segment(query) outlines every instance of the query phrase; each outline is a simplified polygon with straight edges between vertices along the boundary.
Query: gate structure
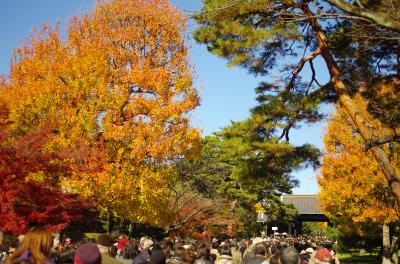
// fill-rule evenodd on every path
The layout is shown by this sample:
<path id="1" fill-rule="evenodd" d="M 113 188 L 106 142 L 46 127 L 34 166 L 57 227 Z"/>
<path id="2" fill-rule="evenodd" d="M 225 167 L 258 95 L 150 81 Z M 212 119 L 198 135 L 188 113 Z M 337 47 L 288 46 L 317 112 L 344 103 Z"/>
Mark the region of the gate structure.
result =
<path id="1" fill-rule="evenodd" d="M 319 200 L 317 195 L 281 195 L 281 201 L 287 204 L 292 204 L 297 209 L 299 213 L 295 223 L 293 227 L 289 224 L 288 233 L 296 235 L 302 234 L 302 222 L 327 222 L 330 226 L 330 221 L 323 213 L 320 206 Z"/>

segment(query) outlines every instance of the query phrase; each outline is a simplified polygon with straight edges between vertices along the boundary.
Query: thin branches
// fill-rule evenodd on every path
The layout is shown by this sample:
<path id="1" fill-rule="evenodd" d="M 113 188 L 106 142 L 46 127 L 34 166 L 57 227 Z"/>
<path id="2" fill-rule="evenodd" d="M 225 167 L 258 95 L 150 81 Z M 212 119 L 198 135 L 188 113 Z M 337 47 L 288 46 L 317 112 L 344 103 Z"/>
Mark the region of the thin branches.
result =
<path id="1" fill-rule="evenodd" d="M 295 68 L 292 73 L 292 76 L 284 89 L 287 92 L 289 92 L 294 85 L 294 83 L 299 74 L 302 70 L 306 62 L 310 61 L 314 59 L 319 55 L 321 54 L 321 51 L 318 49 L 315 51 L 310 55 L 302 58 L 298 64 Z"/>

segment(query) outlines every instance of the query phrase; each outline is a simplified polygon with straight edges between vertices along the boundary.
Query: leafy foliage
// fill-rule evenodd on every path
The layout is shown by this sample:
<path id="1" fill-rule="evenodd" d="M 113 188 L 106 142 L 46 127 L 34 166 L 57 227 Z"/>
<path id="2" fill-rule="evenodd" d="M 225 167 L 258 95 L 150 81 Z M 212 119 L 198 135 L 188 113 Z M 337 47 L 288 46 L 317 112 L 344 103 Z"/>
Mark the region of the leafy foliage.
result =
<path id="1" fill-rule="evenodd" d="M 193 35 L 197 41 L 206 45 L 209 51 L 228 60 L 228 64 L 241 66 L 256 75 L 267 76 L 267 81 L 260 84 L 257 89 L 259 104 L 253 111 L 255 122 L 264 126 L 257 125 L 259 135 L 289 140 L 289 131 L 299 124 L 317 122 L 324 117 L 320 106 L 325 103 L 336 102 L 345 110 L 354 128 L 360 135 L 366 146 L 369 146 L 397 201 L 400 202 L 400 184 L 399 167 L 382 145 L 391 142 L 398 142 L 399 129 L 394 122 L 398 119 L 398 84 L 399 64 L 398 41 L 399 33 L 385 22 L 398 25 L 399 2 L 389 1 L 355 1 L 351 4 L 341 0 L 311 1 L 281 1 L 259 0 L 242 1 L 228 0 L 205 0 L 203 9 L 194 17 L 200 26 Z M 359 92 L 369 101 L 367 109 L 353 97 Z M 329 74 L 329 79 L 325 84 L 320 81 L 323 67 Z M 375 122 L 361 113 L 369 109 L 369 115 L 379 118 L 381 122 Z M 337 9 L 340 3 L 354 8 Z M 362 10 L 361 14 L 353 10 Z M 308 75 L 305 67 L 309 69 Z"/>
<path id="2" fill-rule="evenodd" d="M 52 136 L 51 131 L 52 127 L 50 123 L 45 127 L 38 128 L 17 139 L 13 139 L 6 129 L 8 109 L 2 104 L 0 110 L 0 213 L 0 229 L 7 232 L 18 234 L 26 232 L 33 225 L 42 225 L 48 227 L 53 230 L 61 230 L 73 222 L 81 219 L 82 213 L 91 207 L 85 201 L 80 199 L 75 195 L 64 193 L 60 184 L 60 178 L 67 177 L 71 174 L 71 164 L 63 161 L 68 157 L 63 153 L 49 153 L 43 150 L 43 146 Z"/>
<path id="3" fill-rule="evenodd" d="M 26 43 L 16 49 L 10 68 L 10 76 L 5 81 L 0 93 L 9 110 L 8 122 L 11 134 L 21 137 L 40 127 L 47 129 L 47 124 L 53 120 L 52 136 L 42 147 L 45 152 L 54 153 L 67 148 L 78 157 L 70 157 L 73 164 L 71 176 L 60 179 L 60 183 L 68 193 L 77 194 L 108 211 L 137 222 L 150 222 L 156 225 L 160 220 L 165 204 L 160 198 L 164 196 L 168 184 L 172 179 L 171 166 L 172 160 L 196 153 L 200 133 L 190 125 L 190 112 L 200 103 L 197 91 L 192 82 L 192 68 L 188 61 L 188 51 L 184 35 L 185 27 L 185 16 L 165 0 L 115 1 L 98 1 L 94 11 L 81 17 L 72 17 L 67 30 L 67 39 L 63 40 L 58 32 L 58 27 L 45 26 L 31 36 Z"/>
<path id="4" fill-rule="evenodd" d="M 396 205 L 391 192 L 387 184 L 381 171 L 371 152 L 366 150 L 359 135 L 349 122 L 348 118 L 342 109 L 339 109 L 338 113 L 334 115 L 327 129 L 327 133 L 325 137 L 325 145 L 327 152 L 323 160 L 322 174 L 318 179 L 321 190 L 320 197 L 324 212 L 330 217 L 334 218 L 341 225 L 341 229 L 346 233 L 356 232 L 360 235 L 365 235 L 370 232 L 371 228 L 365 228 L 373 223 L 379 226 L 386 224 L 391 224 L 396 223 L 399 219 L 396 210 Z M 399 153 L 393 143 L 392 150 L 386 149 L 394 159 L 394 162 L 399 161 Z M 368 115 L 366 109 L 367 105 L 364 99 L 359 95 L 355 97 L 359 104 L 364 106 L 364 115 Z"/>

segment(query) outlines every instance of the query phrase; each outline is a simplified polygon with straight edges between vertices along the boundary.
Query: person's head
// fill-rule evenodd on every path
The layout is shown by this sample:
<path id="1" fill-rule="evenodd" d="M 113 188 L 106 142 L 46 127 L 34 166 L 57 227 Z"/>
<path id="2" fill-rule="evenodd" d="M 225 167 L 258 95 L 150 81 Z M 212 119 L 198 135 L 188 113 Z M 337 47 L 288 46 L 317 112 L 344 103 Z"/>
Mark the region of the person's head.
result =
<path id="1" fill-rule="evenodd" d="M 59 254 L 57 263 L 61 263 L 59 264 L 66 263 L 72 263 L 74 262 L 75 248 L 71 246 L 69 247 L 67 247 Z"/>
<path id="2" fill-rule="evenodd" d="M 3 240 L 3 241 L 0 245 L 0 252 L 13 252 L 18 246 L 19 242 L 17 237 L 12 235 L 4 235 Z"/>
<path id="3" fill-rule="evenodd" d="M 111 247 L 114 243 L 114 242 L 113 238 L 110 235 L 106 234 L 102 234 L 98 236 L 97 240 L 97 244 L 103 246 L 107 247 Z"/>
<path id="4" fill-rule="evenodd" d="M 158 244 L 154 244 L 151 251 L 150 256 L 150 264 L 165 264 L 166 262 L 166 257 L 160 246 Z"/>
<path id="5" fill-rule="evenodd" d="M 184 254 L 180 257 L 182 257 L 183 262 L 189 263 L 193 263 L 196 257 L 194 252 L 190 249 L 185 249 L 181 252 Z"/>
<path id="6" fill-rule="evenodd" d="M 153 245 L 153 241 L 150 239 L 144 239 L 141 244 L 142 249 L 147 249 Z"/>
<path id="7" fill-rule="evenodd" d="M 263 242 L 264 241 L 262 237 L 257 237 L 252 240 L 252 245 L 254 246 L 258 244 Z"/>
<path id="8" fill-rule="evenodd" d="M 125 246 L 122 250 L 120 254 L 124 259 L 134 259 L 140 252 L 139 246 L 139 242 L 135 240 L 130 240 Z"/>
<path id="9" fill-rule="evenodd" d="M 35 227 L 30 229 L 19 247 L 14 253 L 6 262 L 11 263 L 16 259 L 20 257 L 24 252 L 29 252 L 30 257 L 30 261 L 37 264 L 41 264 L 45 263 L 48 258 L 49 258 L 51 249 L 53 244 L 53 239 L 50 231 L 44 228 L 40 227 Z"/>
<path id="10" fill-rule="evenodd" d="M 197 247 L 196 254 L 197 258 L 201 258 L 208 259 L 209 261 L 210 257 L 210 248 L 207 243 L 202 242 L 197 245 Z"/>
<path id="11" fill-rule="evenodd" d="M 297 264 L 301 262 L 300 256 L 297 250 L 293 247 L 287 247 L 283 249 L 281 253 L 281 263 L 284 264 Z"/>
<path id="12" fill-rule="evenodd" d="M 258 256 L 265 256 L 267 252 L 267 250 L 264 244 L 263 243 L 259 243 L 254 246 L 254 254 Z"/>
<path id="13" fill-rule="evenodd" d="M 71 239 L 72 238 L 67 237 L 65 240 L 65 246 L 71 246 L 71 242 L 72 244 Z"/>
<path id="14" fill-rule="evenodd" d="M 271 261 L 268 263 L 273 264 L 281 264 L 280 258 L 280 254 L 273 254 L 270 258 L 269 260 Z"/>
<path id="15" fill-rule="evenodd" d="M 93 243 L 87 243 L 79 246 L 76 251 L 74 259 L 74 264 L 101 264 L 101 255 L 99 249 L 97 245 Z"/>
<path id="16" fill-rule="evenodd" d="M 331 254 L 329 250 L 325 248 L 321 248 L 317 250 L 315 254 L 316 263 L 319 264 L 329 264 L 332 260 L 333 259 Z"/>
<path id="17" fill-rule="evenodd" d="M 226 245 L 225 245 L 221 247 L 220 251 L 220 255 L 226 255 L 230 256 L 232 255 L 230 246 Z"/>

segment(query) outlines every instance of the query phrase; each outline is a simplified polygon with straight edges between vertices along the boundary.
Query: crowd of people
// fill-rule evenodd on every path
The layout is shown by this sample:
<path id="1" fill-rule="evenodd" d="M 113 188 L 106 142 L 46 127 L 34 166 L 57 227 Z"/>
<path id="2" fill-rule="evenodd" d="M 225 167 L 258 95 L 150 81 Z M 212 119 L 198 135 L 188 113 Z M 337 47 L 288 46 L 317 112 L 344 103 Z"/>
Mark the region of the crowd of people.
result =
<path id="1" fill-rule="evenodd" d="M 37 227 L 32 229 L 24 236 L 16 237 L 0 233 L 0 264 L 7 264 L 133 264 L 308 264 L 324 264 L 333 263 L 338 264 L 339 260 L 332 248 L 332 242 L 325 237 L 289 236 L 255 237 L 251 239 L 206 239 L 198 241 L 192 239 L 166 238 L 161 241 L 156 241 L 149 237 L 143 237 L 137 240 L 121 235 L 115 239 L 107 234 L 101 234 L 95 239 L 89 239 L 81 241 L 73 241 L 69 238 L 64 238 L 62 242 L 54 238 L 49 230 Z"/>

